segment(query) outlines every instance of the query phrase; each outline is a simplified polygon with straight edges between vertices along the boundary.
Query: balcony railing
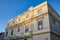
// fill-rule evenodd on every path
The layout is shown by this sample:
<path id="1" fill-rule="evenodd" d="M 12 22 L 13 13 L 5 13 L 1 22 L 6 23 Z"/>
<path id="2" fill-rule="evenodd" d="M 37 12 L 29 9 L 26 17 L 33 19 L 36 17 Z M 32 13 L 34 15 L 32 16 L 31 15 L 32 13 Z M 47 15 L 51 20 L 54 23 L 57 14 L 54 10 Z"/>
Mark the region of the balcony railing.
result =
<path id="1" fill-rule="evenodd" d="M 8 36 L 9 39 L 13 39 L 22 38 L 28 37 L 32 37 L 32 32 L 29 32 L 25 33 L 21 33 L 15 34 Z M 7 37 L 4 38 L 7 39 Z"/>
<path id="2" fill-rule="evenodd" d="M 28 31 L 30 32 L 24 33 L 24 37 L 32 37 L 32 31 Z"/>
<path id="3" fill-rule="evenodd" d="M 23 38 L 24 38 L 24 37 L 23 33 L 19 33 L 21 34 L 10 35 L 9 38 L 12 39 Z"/>

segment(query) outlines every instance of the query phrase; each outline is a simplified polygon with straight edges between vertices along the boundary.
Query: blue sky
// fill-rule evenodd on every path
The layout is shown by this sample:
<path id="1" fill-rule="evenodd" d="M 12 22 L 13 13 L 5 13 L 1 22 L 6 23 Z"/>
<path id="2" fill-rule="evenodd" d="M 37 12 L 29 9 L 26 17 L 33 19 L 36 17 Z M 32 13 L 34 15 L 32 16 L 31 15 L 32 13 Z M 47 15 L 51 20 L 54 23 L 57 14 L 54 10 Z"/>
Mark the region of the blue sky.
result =
<path id="1" fill-rule="evenodd" d="M 29 8 L 31 6 L 35 6 L 45 1 L 46 0 L 0 0 L 0 32 L 4 32 L 6 27 L 6 22 L 12 18 L 23 12 Z M 60 14 L 59 10 L 60 12 L 60 0 L 48 0 L 49 4 L 56 10 L 58 14 Z"/>

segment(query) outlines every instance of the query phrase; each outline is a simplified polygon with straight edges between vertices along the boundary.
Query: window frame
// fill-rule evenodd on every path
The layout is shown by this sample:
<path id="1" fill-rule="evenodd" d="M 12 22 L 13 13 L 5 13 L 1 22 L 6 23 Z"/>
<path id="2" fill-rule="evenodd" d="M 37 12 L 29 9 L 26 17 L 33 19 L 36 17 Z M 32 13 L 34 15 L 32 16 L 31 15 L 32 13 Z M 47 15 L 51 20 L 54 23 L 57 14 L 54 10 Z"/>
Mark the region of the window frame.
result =
<path id="1" fill-rule="evenodd" d="M 26 17 L 26 19 L 29 18 L 29 14 L 27 14 Z"/>
<path id="2" fill-rule="evenodd" d="M 20 26 L 19 28 L 18 26 L 17 32 L 20 32 L 21 30 Z"/>
<path id="3" fill-rule="evenodd" d="M 25 25 L 25 32 L 28 32 L 29 30 L 29 26 L 27 25 Z"/>
<path id="4" fill-rule="evenodd" d="M 38 13 L 42 13 L 42 9 L 40 9 L 39 8 Z"/>
<path id="5" fill-rule="evenodd" d="M 38 30 L 44 29 L 43 28 L 43 20 L 39 20 L 38 23 Z"/>
<path id="6" fill-rule="evenodd" d="M 11 30 L 11 35 L 13 35 L 13 31 L 15 30 Z"/>

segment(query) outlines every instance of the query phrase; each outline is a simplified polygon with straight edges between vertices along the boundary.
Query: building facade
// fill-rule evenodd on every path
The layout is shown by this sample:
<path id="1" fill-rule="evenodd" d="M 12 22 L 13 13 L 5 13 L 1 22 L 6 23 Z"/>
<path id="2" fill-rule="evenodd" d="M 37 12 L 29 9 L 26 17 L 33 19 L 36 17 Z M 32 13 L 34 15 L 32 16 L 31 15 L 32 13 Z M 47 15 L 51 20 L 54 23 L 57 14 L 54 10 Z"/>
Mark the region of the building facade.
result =
<path id="1" fill-rule="evenodd" d="M 0 40 L 4 40 L 5 33 L 3 32 L 1 32 L 0 35 Z"/>
<path id="2" fill-rule="evenodd" d="M 35 7 L 30 7 L 28 10 L 17 16 L 8 21 L 7 24 L 6 30 L 5 37 L 6 40 L 60 40 L 60 30 L 59 32 L 60 28 L 60 15 L 58 15 L 54 9 L 49 5 L 47 1 L 44 2 L 40 4 Z"/>

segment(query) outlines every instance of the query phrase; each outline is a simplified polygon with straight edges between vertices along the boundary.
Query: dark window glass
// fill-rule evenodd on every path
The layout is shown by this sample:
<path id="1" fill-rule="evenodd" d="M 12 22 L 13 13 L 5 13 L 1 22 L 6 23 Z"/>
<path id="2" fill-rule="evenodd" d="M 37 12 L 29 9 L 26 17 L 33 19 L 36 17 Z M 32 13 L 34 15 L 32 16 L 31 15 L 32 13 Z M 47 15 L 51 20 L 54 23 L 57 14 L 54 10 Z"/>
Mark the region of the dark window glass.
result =
<path id="1" fill-rule="evenodd" d="M 25 28 L 25 32 L 28 32 L 29 30 L 29 28 L 26 24 Z"/>
<path id="2" fill-rule="evenodd" d="M 45 39 L 48 40 L 48 38 Z"/>
<path id="3" fill-rule="evenodd" d="M 54 20 L 53 19 L 52 23 L 55 24 Z"/>
<path id="4" fill-rule="evenodd" d="M 56 25 L 56 20 L 55 22 L 54 18 L 52 18 L 52 26 L 55 27 Z"/>
<path id="5" fill-rule="evenodd" d="M 18 28 L 17 32 L 20 32 L 20 28 Z"/>
<path id="6" fill-rule="evenodd" d="M 13 30 L 11 30 L 11 35 L 13 35 Z"/>
<path id="7" fill-rule="evenodd" d="M 23 39 L 26 40 L 28 39 Z"/>
<path id="8" fill-rule="evenodd" d="M 52 18 L 52 22 L 54 25 L 56 21 L 55 18 Z"/>
<path id="9" fill-rule="evenodd" d="M 42 21 L 38 21 L 38 30 L 43 29 L 43 22 Z"/>

